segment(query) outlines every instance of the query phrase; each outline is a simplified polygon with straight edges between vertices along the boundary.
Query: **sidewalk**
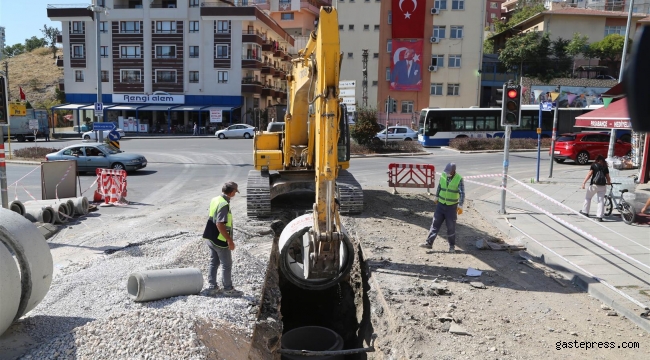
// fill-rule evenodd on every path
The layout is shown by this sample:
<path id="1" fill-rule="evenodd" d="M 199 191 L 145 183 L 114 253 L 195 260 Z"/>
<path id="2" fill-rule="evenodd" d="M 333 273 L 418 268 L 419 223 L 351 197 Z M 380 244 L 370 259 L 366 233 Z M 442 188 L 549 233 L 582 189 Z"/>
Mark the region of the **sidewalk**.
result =
<path id="1" fill-rule="evenodd" d="M 508 193 L 506 197 L 506 215 L 499 215 L 501 190 L 470 183 L 475 181 L 494 186 L 500 186 L 500 178 L 489 178 L 469 179 L 467 184 L 477 196 L 473 202 L 475 208 L 509 238 L 526 246 L 529 253 L 566 276 L 579 286 L 640 326 L 650 333 L 650 319 L 639 316 L 643 311 L 642 307 L 650 308 L 650 224 L 625 225 L 616 209 L 602 223 L 594 221 L 597 200 L 592 200 L 589 219 L 576 213 L 584 202 L 585 190 L 580 189 L 585 173 L 565 174 L 544 183 L 531 184 L 522 179 L 523 185 L 509 178 L 507 187 L 522 199 Z M 650 184 L 636 185 L 626 174 L 613 171 L 612 182 L 626 182 L 623 187 L 636 192 L 636 198 L 632 200 L 638 213 L 650 194 Z M 568 209 L 554 203 L 551 199 L 565 205 Z M 550 199 L 536 193 L 532 189 L 539 191 Z M 602 279 L 607 284 L 598 281 L 594 277 Z M 606 284 L 624 293 L 620 294 Z M 636 216 L 643 221 L 647 218 Z"/>

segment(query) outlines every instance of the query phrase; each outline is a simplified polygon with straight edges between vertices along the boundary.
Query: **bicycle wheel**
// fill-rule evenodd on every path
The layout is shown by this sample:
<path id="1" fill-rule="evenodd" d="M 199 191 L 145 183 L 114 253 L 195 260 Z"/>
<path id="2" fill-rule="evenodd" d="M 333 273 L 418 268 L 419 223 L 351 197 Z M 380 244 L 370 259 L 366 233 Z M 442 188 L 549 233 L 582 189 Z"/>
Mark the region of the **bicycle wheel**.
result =
<path id="1" fill-rule="evenodd" d="M 611 215 L 613 209 L 613 205 L 611 197 L 607 196 L 606 196 L 604 200 L 604 215 L 607 216 Z"/>
<path id="2" fill-rule="evenodd" d="M 620 213 L 623 220 L 626 224 L 631 224 L 633 223 L 635 218 L 635 214 L 633 209 L 629 203 L 623 202 L 621 205 Z"/>

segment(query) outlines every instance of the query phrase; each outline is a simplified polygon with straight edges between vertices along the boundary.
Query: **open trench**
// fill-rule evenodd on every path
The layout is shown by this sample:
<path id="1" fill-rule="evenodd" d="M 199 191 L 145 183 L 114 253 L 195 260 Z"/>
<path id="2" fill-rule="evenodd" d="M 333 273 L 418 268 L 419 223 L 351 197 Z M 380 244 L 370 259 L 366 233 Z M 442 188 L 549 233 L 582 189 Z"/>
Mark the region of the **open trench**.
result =
<path id="1" fill-rule="evenodd" d="M 321 357 L 305 356 L 292 357 L 280 354 L 282 336 L 291 330 L 308 326 L 317 326 L 329 329 L 337 333 L 343 339 L 343 350 L 359 349 L 370 346 L 373 332 L 370 316 L 370 301 L 368 295 L 370 288 L 368 282 L 368 269 L 364 261 L 357 239 L 352 238 L 355 251 L 355 260 L 350 274 L 337 285 L 327 289 L 318 291 L 301 289 L 288 281 L 280 270 L 279 263 L 280 258 L 278 246 L 279 236 L 285 224 L 289 223 L 292 219 L 305 213 L 305 211 L 295 211 L 295 205 L 290 207 L 285 205 L 286 210 L 278 212 L 272 225 L 275 234 L 265 279 L 260 308 L 253 334 L 252 344 L 248 358 L 253 359 L 321 359 Z M 373 358 L 368 353 L 361 352 L 335 357 L 323 357 L 323 359 L 359 360 Z"/>

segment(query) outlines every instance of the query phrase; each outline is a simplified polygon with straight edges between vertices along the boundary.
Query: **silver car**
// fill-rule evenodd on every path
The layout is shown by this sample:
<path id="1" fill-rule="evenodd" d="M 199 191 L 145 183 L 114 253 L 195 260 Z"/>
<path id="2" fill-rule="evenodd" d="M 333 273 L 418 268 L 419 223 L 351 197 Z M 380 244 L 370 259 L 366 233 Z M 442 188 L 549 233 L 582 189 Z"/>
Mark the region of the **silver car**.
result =
<path id="1" fill-rule="evenodd" d="M 46 155 L 46 161 L 69 160 L 77 160 L 77 167 L 79 172 L 93 172 L 98 168 L 107 168 L 130 171 L 134 171 L 140 169 L 145 168 L 147 164 L 147 160 L 144 156 L 133 153 L 126 153 L 112 146 L 105 144 L 77 144 L 62 149 L 57 152 Z"/>
<path id="2" fill-rule="evenodd" d="M 408 141 L 417 140 L 419 134 L 407 126 L 391 126 L 385 129 L 376 134 L 376 137 L 374 138 L 374 142 L 385 141 L 388 136 L 387 141 Z"/>
<path id="3" fill-rule="evenodd" d="M 253 137 L 255 131 L 255 127 L 245 124 L 235 124 L 226 128 L 216 131 L 215 134 L 219 139 L 232 138 L 242 138 L 249 139 Z"/>
<path id="4" fill-rule="evenodd" d="M 82 134 L 82 139 L 87 140 L 96 140 L 96 131 L 89 131 Z M 121 138 L 125 138 L 125 132 L 121 129 L 118 128 L 114 130 L 119 133 Z M 108 138 L 110 132 L 109 130 L 105 130 L 104 132 L 103 130 L 103 138 L 106 139 Z"/>

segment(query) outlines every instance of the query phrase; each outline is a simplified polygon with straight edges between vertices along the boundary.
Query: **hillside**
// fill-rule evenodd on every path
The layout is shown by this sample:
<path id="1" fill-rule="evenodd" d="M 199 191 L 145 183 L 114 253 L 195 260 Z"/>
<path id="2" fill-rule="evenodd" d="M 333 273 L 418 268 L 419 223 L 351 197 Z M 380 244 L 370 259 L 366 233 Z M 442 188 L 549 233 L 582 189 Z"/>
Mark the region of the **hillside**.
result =
<path id="1" fill-rule="evenodd" d="M 12 101 L 19 98 L 19 87 L 21 87 L 26 95 L 26 99 L 31 103 L 34 108 L 42 108 L 57 104 L 55 90 L 58 86 L 59 80 L 63 78 L 63 69 L 56 67 L 56 60 L 52 59 L 52 52 L 47 48 L 41 48 L 8 59 L 9 81 L 8 86 Z M 62 54 L 60 49 L 58 55 Z"/>

